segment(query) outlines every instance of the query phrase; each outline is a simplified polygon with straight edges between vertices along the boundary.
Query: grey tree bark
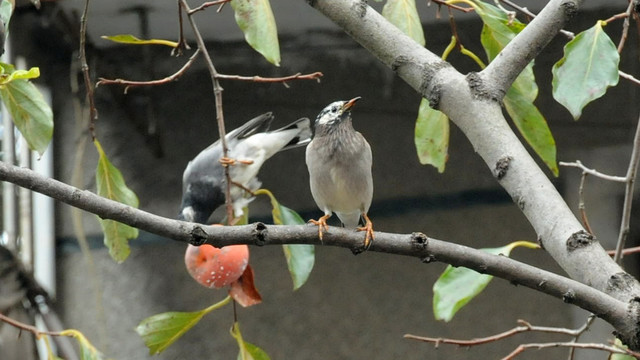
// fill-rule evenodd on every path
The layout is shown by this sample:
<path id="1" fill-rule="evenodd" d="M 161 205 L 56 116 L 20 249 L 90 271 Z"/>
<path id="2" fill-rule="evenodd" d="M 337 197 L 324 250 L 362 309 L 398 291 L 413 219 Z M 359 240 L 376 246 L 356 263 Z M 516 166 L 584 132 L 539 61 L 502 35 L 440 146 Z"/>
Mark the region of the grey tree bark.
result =
<path id="1" fill-rule="evenodd" d="M 437 56 L 413 41 L 388 22 L 362 0 L 315 0 L 308 3 L 336 23 L 430 102 L 431 106 L 442 111 L 463 131 L 499 182 L 513 198 L 538 234 L 540 243 L 574 281 L 512 260 L 462 246 L 430 238 L 422 234 L 394 234 L 378 232 L 370 250 L 417 257 L 425 262 L 440 261 L 500 277 L 549 294 L 593 312 L 614 326 L 621 340 L 635 350 L 640 349 L 640 284 L 616 264 L 593 237 L 585 231 L 554 187 L 509 127 L 502 113 L 501 100 L 512 82 L 522 70 L 560 30 L 567 19 L 576 13 L 580 1 L 552 0 L 535 20 L 482 72 L 463 75 Z M 210 243 L 216 246 L 245 243 L 257 245 L 295 243 L 332 245 L 355 249 L 362 244 L 362 234 L 332 226 L 321 243 L 314 226 L 270 226 L 259 223 L 251 225 L 230 227 L 206 226 L 164 218 L 102 198 L 89 191 L 78 189 L 52 179 L 43 178 L 31 171 L 0 162 L 0 179 L 44 194 L 107 219 L 112 219 L 166 237 L 195 244 Z"/>

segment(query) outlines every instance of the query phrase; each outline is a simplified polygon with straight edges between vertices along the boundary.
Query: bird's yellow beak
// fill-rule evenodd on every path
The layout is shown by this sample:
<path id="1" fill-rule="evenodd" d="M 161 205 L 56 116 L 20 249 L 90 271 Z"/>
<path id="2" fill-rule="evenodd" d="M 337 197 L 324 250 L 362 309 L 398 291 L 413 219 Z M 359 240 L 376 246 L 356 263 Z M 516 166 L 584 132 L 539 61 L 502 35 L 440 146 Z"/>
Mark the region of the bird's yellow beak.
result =
<path id="1" fill-rule="evenodd" d="M 343 106 L 343 111 L 347 111 L 351 109 L 356 102 L 362 98 L 360 97 L 356 97 L 346 102 Z"/>

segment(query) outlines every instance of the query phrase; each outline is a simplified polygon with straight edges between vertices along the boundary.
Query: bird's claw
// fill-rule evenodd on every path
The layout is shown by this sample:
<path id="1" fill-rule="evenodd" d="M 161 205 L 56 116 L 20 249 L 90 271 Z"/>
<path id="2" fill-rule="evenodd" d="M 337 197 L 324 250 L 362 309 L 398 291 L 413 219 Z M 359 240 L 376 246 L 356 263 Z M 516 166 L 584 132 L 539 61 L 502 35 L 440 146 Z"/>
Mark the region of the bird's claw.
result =
<path id="1" fill-rule="evenodd" d="M 219 161 L 224 167 L 236 165 L 238 163 L 245 165 L 250 165 L 254 163 L 254 161 L 249 159 L 244 159 L 240 160 L 234 159 L 227 157 L 223 157 L 219 159 Z"/>
<path id="2" fill-rule="evenodd" d="M 362 214 L 365 220 L 365 224 L 363 227 L 359 227 L 358 226 L 357 231 L 365 231 L 365 238 L 364 242 L 363 247 L 365 251 L 368 250 L 371 245 L 371 244 L 375 237 L 373 229 L 373 225 L 371 221 L 366 214 Z"/>
<path id="3" fill-rule="evenodd" d="M 236 161 L 235 159 L 232 159 L 228 157 L 223 157 L 219 159 L 219 162 L 225 167 L 231 165 L 235 165 Z"/>
<path id="4" fill-rule="evenodd" d="M 309 222 L 317 226 L 318 226 L 318 235 L 320 240 L 322 241 L 323 239 L 323 231 L 328 231 L 328 225 L 326 221 L 330 216 L 325 215 L 321 217 L 318 220 L 310 219 Z"/>

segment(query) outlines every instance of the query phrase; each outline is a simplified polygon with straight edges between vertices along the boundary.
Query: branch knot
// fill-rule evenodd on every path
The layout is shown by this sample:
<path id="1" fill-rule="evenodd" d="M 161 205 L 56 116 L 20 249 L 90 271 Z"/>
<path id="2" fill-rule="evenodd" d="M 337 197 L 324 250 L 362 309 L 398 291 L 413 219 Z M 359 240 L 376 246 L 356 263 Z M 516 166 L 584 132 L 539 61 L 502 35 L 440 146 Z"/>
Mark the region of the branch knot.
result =
<path id="1" fill-rule="evenodd" d="M 254 237 L 254 241 L 255 245 L 260 246 L 264 246 L 267 242 L 267 228 L 265 224 L 261 222 L 258 222 L 254 224 L 254 228 L 252 232 L 252 236 Z"/>
<path id="2" fill-rule="evenodd" d="M 205 243 L 206 243 L 207 238 L 207 234 L 202 228 L 202 227 L 196 225 L 191 229 L 189 242 L 190 244 L 195 246 L 199 246 Z"/>
<path id="3" fill-rule="evenodd" d="M 591 234 L 584 230 L 581 230 L 572 234 L 566 242 L 567 251 L 571 252 L 578 249 L 587 247 L 592 244 L 595 240 L 595 236 Z"/>

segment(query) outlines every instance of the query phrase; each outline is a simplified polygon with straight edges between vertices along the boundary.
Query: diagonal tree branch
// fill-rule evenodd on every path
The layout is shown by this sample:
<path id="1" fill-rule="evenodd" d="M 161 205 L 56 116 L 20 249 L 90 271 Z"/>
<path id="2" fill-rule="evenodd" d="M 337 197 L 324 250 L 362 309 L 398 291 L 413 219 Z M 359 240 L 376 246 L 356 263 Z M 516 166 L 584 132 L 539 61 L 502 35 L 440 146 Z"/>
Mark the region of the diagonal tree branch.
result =
<path id="1" fill-rule="evenodd" d="M 489 84 L 497 93 L 498 98 L 501 99 L 519 74 L 560 31 L 568 19 L 576 15 L 578 8 L 583 1 L 579 0 L 568 1 L 564 0 L 551 0 L 544 8 L 500 53 L 480 74 L 486 80 L 484 84 Z"/>
<path id="2" fill-rule="evenodd" d="M 332 227 L 325 233 L 322 242 L 318 237 L 317 227 L 301 225 L 291 226 L 256 224 L 240 226 L 208 226 L 161 217 L 99 196 L 87 190 L 82 190 L 53 179 L 44 177 L 31 170 L 0 162 L 0 181 L 7 181 L 46 195 L 73 206 L 95 214 L 102 218 L 115 220 L 161 236 L 195 244 L 209 243 L 218 247 L 235 244 L 265 245 L 282 244 L 310 244 L 343 247 L 356 250 L 362 245 L 362 234 L 348 229 Z M 633 310 L 624 303 L 602 292 L 570 279 L 503 256 L 498 256 L 464 246 L 431 238 L 421 233 L 403 234 L 376 232 L 376 241 L 372 244 L 370 251 L 415 257 L 426 263 L 437 261 L 468 268 L 505 279 L 516 285 L 522 285 L 545 293 L 594 313 L 614 326 L 623 339 L 633 343 L 639 330 Z"/>
<path id="3" fill-rule="evenodd" d="M 329 0 L 316 0 L 308 3 L 339 26 L 429 101 L 431 106 L 442 111 L 461 129 L 497 179 L 520 208 L 537 233 L 541 244 L 570 277 L 607 293 L 635 307 L 640 290 L 640 283 L 621 269 L 607 254 L 595 238 L 586 232 L 548 178 L 531 157 L 520 141 L 510 128 L 503 115 L 499 97 L 495 97 L 485 84 L 500 80 L 507 87 L 507 78 L 514 79 L 531 57 L 536 56 L 549 36 L 547 28 L 527 33 L 529 40 L 541 46 L 535 48 L 520 60 L 520 67 L 511 67 L 507 70 L 514 73 L 499 80 L 491 77 L 492 71 L 479 76 L 475 74 L 463 75 L 402 33 L 362 0 L 333 1 Z M 577 12 L 577 1 L 550 1 L 545 11 L 554 21 L 553 32 L 563 27 L 567 8 Z M 547 21 L 540 21 L 537 26 L 544 26 Z M 519 42 L 518 35 L 512 42 Z"/>

